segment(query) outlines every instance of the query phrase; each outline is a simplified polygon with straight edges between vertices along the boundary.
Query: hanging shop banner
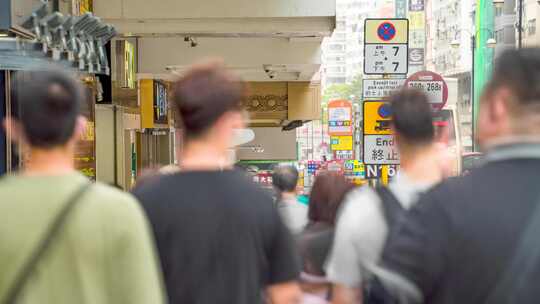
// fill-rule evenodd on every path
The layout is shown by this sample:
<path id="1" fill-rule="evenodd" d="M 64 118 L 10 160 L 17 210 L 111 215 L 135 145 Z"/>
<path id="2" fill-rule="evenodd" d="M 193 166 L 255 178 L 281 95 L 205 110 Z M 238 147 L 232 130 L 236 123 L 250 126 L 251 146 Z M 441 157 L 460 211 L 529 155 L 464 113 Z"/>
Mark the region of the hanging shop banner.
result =
<path id="1" fill-rule="evenodd" d="M 433 109 L 437 111 L 442 109 L 445 106 L 448 99 L 448 87 L 445 81 L 442 76 L 436 73 L 429 71 L 421 71 L 412 75 L 407 79 L 405 83 L 405 87 L 414 88 L 418 89 L 424 92 L 428 97 L 428 99 Z"/>
<path id="2" fill-rule="evenodd" d="M 424 11 L 425 7 L 425 5 L 424 0 L 409 0 L 409 9 L 408 7 L 409 12 L 411 12 Z"/>
<path id="3" fill-rule="evenodd" d="M 351 135 L 349 136 L 332 136 L 331 139 L 331 147 L 333 151 L 340 150 L 353 150 L 353 136 Z"/>
<path id="4" fill-rule="evenodd" d="M 348 135 L 352 135 L 353 131 L 352 116 L 353 112 L 352 107 L 352 103 L 347 100 L 335 100 L 328 103 L 328 131 L 329 135 L 333 136 Z"/>
<path id="5" fill-rule="evenodd" d="M 405 81 L 404 79 L 363 79 L 363 99 L 380 99 L 389 97 L 392 93 L 396 91 L 402 87 Z"/>
<path id="6" fill-rule="evenodd" d="M 364 51 L 364 74 L 407 74 L 408 70 L 408 59 L 409 23 L 408 19 L 365 19 L 364 36 L 365 36 Z"/>
<path id="7" fill-rule="evenodd" d="M 400 162 L 399 154 L 396 146 L 394 136 L 392 135 L 364 135 L 364 164 L 399 164 Z"/>
<path id="8" fill-rule="evenodd" d="M 391 109 L 389 103 L 381 101 L 365 101 L 363 109 L 364 133 L 366 135 L 391 135 L 392 133 L 390 125 L 391 121 Z"/>

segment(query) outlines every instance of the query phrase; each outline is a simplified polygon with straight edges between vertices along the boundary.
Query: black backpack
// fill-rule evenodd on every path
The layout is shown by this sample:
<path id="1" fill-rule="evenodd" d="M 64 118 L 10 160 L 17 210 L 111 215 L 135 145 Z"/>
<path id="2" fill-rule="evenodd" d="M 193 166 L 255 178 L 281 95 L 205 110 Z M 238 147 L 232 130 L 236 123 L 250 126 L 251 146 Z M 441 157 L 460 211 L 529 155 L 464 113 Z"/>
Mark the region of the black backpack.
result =
<path id="1" fill-rule="evenodd" d="M 381 201 L 383 212 L 388 228 L 388 236 L 392 233 L 397 225 L 402 219 L 406 212 L 406 211 L 392 192 L 386 187 L 382 186 L 375 188 L 375 190 Z M 381 281 L 374 275 L 371 279 L 364 283 L 363 288 L 363 303 L 370 304 L 391 304 L 398 303 L 385 288 Z"/>

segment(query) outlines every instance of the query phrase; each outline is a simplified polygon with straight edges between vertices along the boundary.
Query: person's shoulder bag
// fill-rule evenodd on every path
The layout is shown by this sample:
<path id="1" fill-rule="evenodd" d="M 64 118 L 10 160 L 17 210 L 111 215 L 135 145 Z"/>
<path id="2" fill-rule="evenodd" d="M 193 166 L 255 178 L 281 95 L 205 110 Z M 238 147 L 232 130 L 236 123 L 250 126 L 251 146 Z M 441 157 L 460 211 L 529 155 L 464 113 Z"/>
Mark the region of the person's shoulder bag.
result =
<path id="1" fill-rule="evenodd" d="M 394 229 L 406 213 L 406 209 L 402 205 L 388 187 L 381 186 L 374 189 L 380 199 L 383 213 L 385 219 L 388 227 L 388 236 L 396 229 Z M 391 304 L 398 303 L 385 288 L 381 281 L 375 276 L 374 276 L 362 285 L 363 295 L 363 303 L 368 304 Z"/>
<path id="2" fill-rule="evenodd" d="M 15 304 L 31 274 L 35 268 L 35 267 L 49 247 L 52 242 L 62 228 L 66 220 L 73 209 L 90 187 L 92 184 L 87 182 L 78 188 L 69 198 L 67 202 L 56 216 L 50 225 L 45 235 L 37 245 L 28 259 L 22 266 L 12 283 L 1 303 L 6 304 Z"/>

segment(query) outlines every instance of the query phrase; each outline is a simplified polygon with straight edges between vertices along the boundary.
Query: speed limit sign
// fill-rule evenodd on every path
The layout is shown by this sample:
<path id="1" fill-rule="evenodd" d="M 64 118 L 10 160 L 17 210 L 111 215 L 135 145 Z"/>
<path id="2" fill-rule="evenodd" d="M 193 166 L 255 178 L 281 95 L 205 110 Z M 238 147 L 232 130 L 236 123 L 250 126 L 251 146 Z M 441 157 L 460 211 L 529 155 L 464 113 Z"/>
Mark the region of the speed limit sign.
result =
<path id="1" fill-rule="evenodd" d="M 429 71 L 420 71 L 410 76 L 405 82 L 404 86 L 410 88 L 415 88 L 422 91 L 426 94 L 431 105 L 434 110 L 441 110 L 445 106 L 448 99 L 448 87 L 445 81 L 442 76 L 436 73 Z"/>

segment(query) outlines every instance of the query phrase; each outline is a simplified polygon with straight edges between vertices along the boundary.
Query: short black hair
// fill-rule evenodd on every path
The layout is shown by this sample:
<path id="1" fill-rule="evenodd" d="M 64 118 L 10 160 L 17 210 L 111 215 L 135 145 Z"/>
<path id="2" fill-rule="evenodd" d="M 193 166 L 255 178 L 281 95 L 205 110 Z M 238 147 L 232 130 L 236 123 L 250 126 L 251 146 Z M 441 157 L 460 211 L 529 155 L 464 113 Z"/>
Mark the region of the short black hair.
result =
<path id="1" fill-rule="evenodd" d="M 184 76 L 173 84 L 173 95 L 172 99 L 178 113 L 187 138 L 195 138 L 200 136 L 210 129 L 221 116 L 229 111 L 241 111 L 241 103 L 245 93 L 245 86 L 243 82 L 220 64 L 214 63 L 208 63 L 192 67 Z"/>
<path id="2" fill-rule="evenodd" d="M 434 140 L 435 132 L 433 124 L 433 119 L 432 108 L 429 103 L 427 96 L 421 91 L 414 89 L 405 88 L 393 94 L 390 98 L 390 103 L 392 114 L 392 124 L 395 130 L 400 136 L 401 140 L 409 144 L 429 144 Z"/>
<path id="3" fill-rule="evenodd" d="M 72 138 L 84 97 L 81 84 L 74 76 L 59 70 L 49 70 L 45 71 L 23 72 L 17 73 L 12 91 L 15 111 L 15 115 L 21 123 L 25 137 L 30 146 L 48 149 L 64 145 Z"/>
<path id="4" fill-rule="evenodd" d="M 272 176 L 272 180 L 273 184 L 276 188 L 278 190 L 282 192 L 290 192 L 295 191 L 298 181 L 299 174 L 297 169 L 293 166 L 285 165 L 280 165 L 275 168 Z"/>
<path id="5" fill-rule="evenodd" d="M 486 87 L 486 92 L 503 87 L 510 89 L 515 98 L 518 105 L 526 106 L 531 105 L 540 105 L 540 48 L 523 48 L 521 49 L 514 49 L 505 51 L 496 61 L 492 78 Z"/>

